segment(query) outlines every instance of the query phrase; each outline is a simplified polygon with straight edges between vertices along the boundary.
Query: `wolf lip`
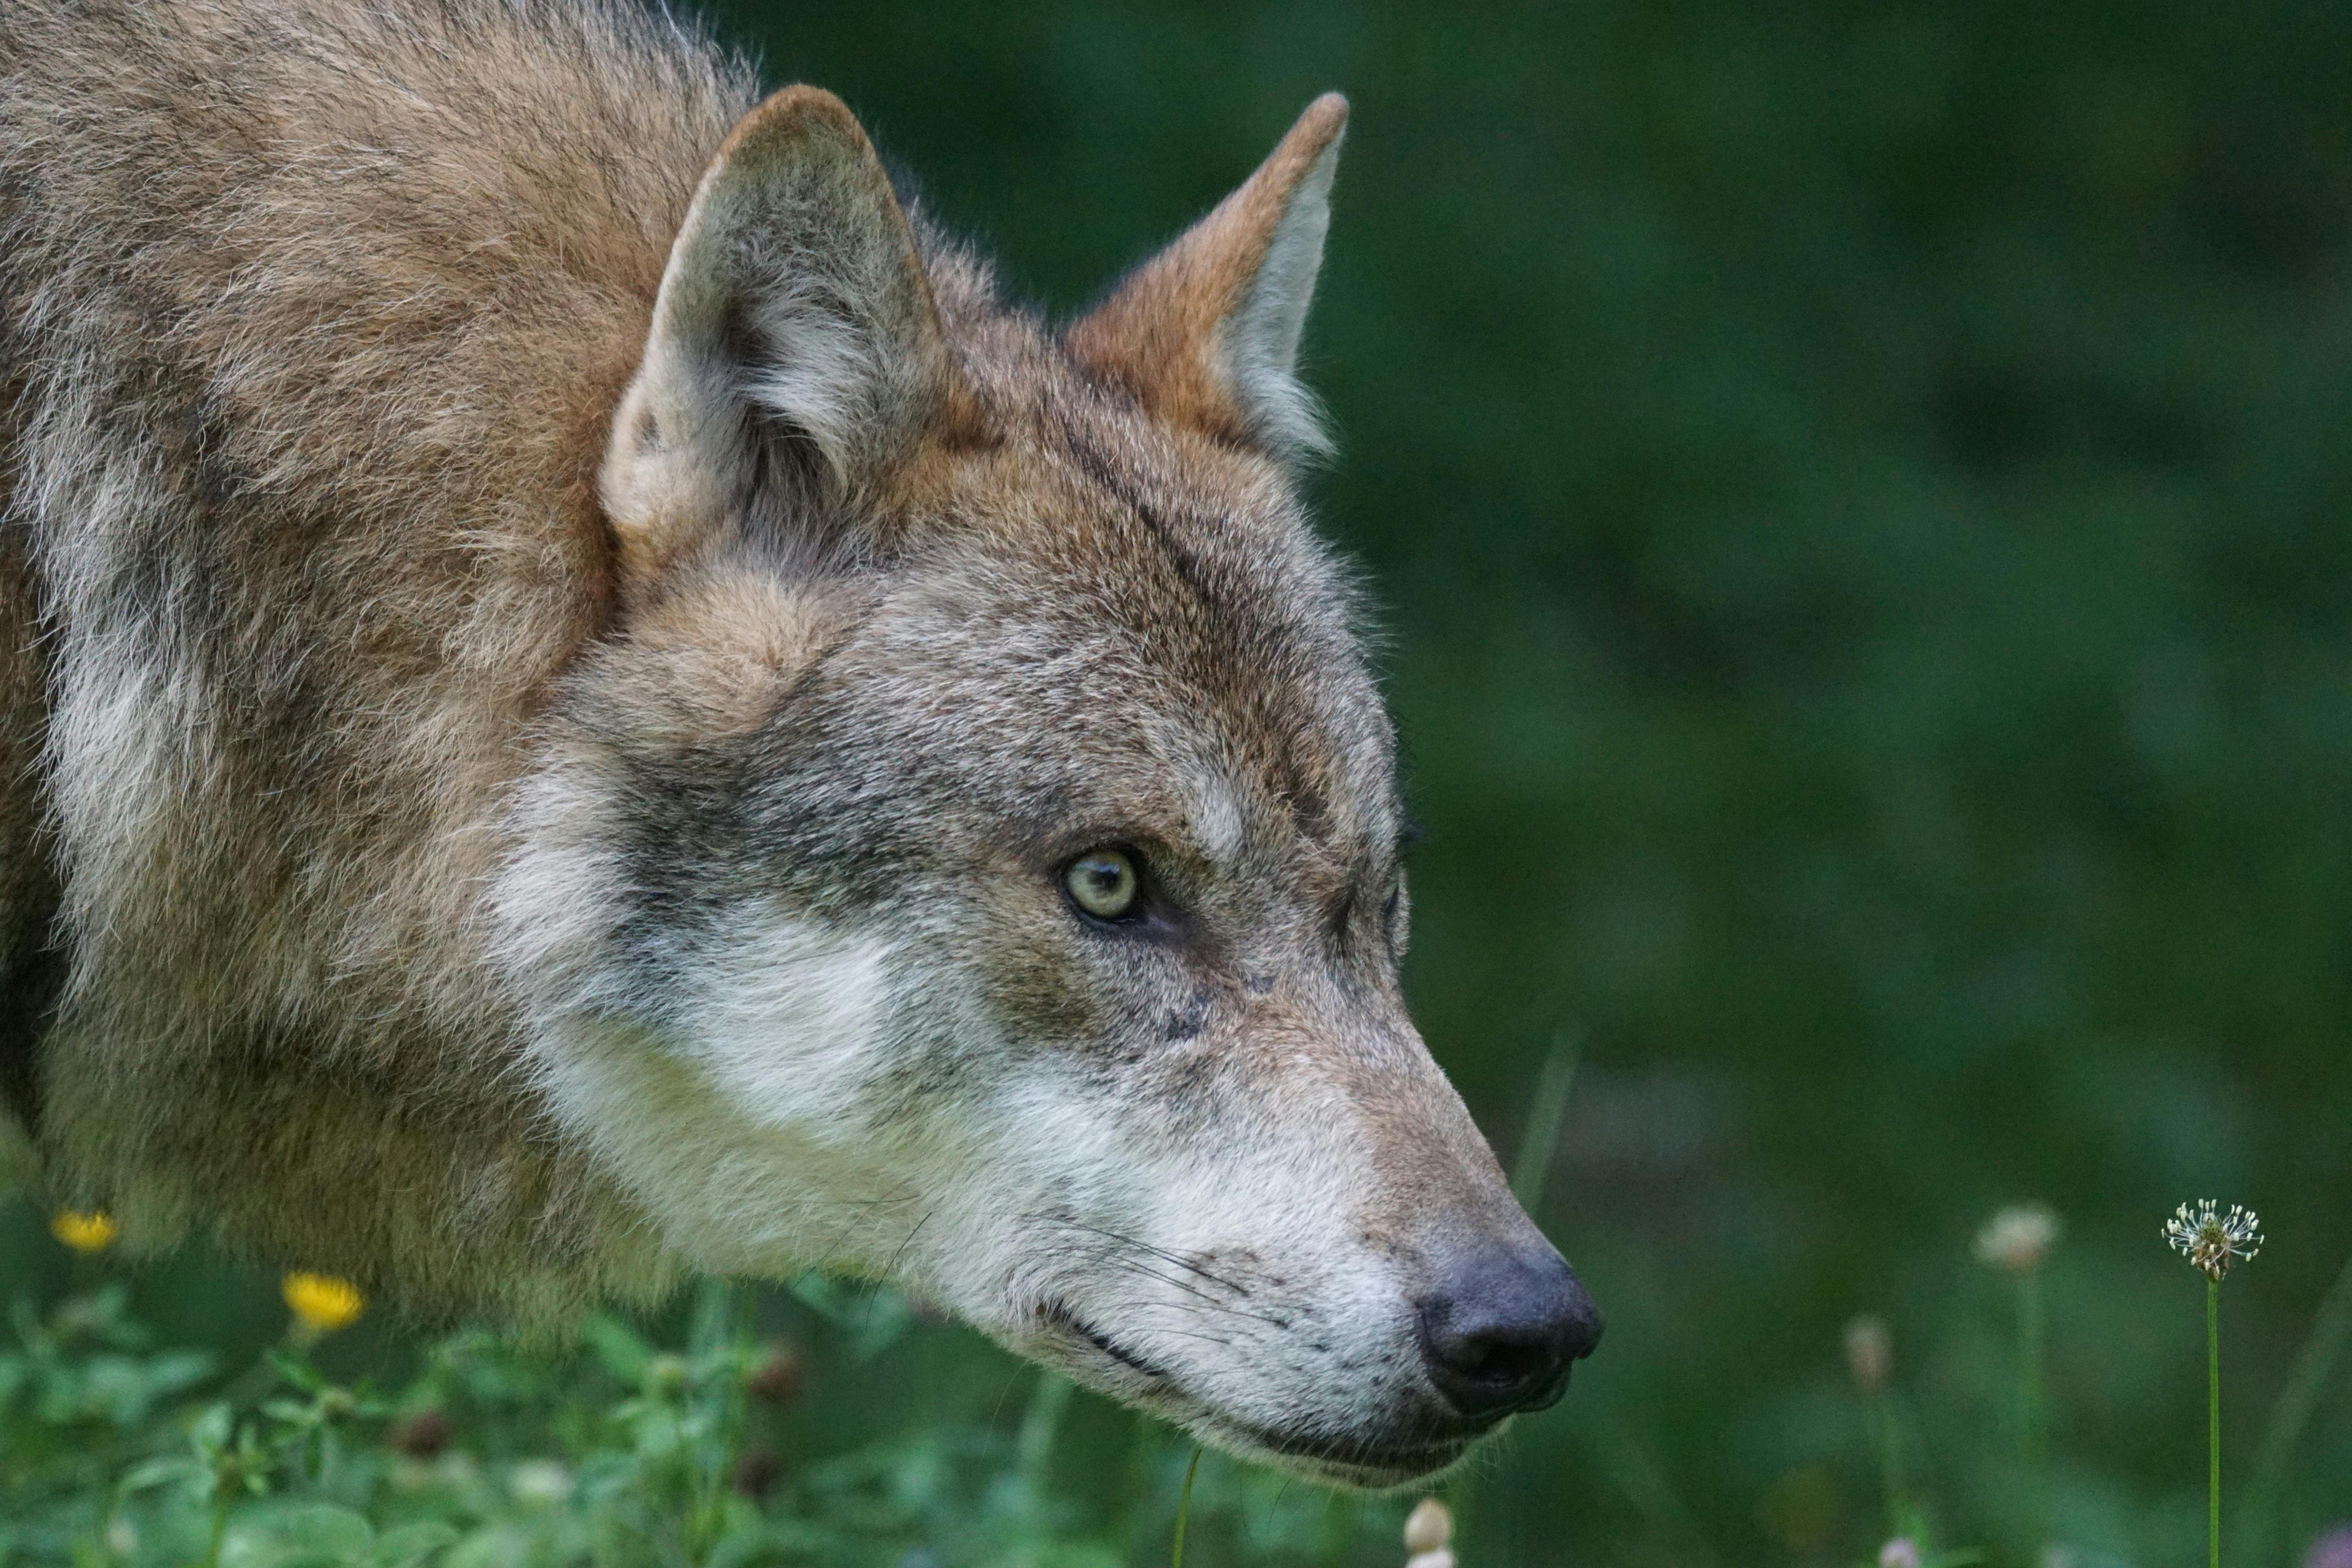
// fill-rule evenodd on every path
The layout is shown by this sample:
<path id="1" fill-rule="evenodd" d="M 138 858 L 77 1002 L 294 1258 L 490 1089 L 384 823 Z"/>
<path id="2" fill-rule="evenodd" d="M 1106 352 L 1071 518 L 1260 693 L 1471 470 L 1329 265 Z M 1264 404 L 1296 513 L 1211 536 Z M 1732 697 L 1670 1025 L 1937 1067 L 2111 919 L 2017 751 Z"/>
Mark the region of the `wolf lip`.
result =
<path id="1" fill-rule="evenodd" d="M 1042 1314 L 1048 1323 L 1088 1343 L 1108 1358 L 1136 1372 L 1158 1381 L 1173 1384 L 1175 1380 L 1169 1372 L 1122 1346 L 1078 1317 L 1065 1303 L 1055 1302 L 1046 1307 Z"/>
<path id="2" fill-rule="evenodd" d="M 1440 1471 L 1458 1459 L 1477 1440 L 1475 1434 L 1423 1444 L 1383 1447 L 1357 1440 L 1285 1433 L 1268 1428 L 1239 1427 L 1244 1436 L 1271 1453 L 1328 1468 L 1362 1484 L 1396 1485 Z"/>
<path id="3" fill-rule="evenodd" d="M 1480 1432 L 1457 1435 L 1425 1442 L 1385 1446 L 1359 1439 L 1290 1433 L 1239 1422 L 1211 1410 L 1208 1418 L 1245 1443 L 1273 1456 L 1304 1462 L 1327 1472 L 1327 1479 L 1360 1486 L 1394 1486 L 1442 1470 L 1460 1458 L 1476 1441 Z M 1065 1302 L 1051 1301 L 1039 1310 L 1045 1324 L 1088 1345 L 1110 1360 L 1182 1394 L 1182 1386 L 1170 1372 L 1129 1349 L 1078 1317 Z"/>

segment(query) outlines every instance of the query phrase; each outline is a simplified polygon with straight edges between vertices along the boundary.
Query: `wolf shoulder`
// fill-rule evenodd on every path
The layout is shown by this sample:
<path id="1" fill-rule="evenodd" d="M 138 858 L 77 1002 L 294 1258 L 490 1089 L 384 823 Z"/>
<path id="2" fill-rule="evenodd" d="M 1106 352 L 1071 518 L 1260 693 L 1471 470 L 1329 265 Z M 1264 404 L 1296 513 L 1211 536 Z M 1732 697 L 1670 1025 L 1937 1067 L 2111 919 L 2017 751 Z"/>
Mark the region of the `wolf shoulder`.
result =
<path id="1" fill-rule="evenodd" d="M 638 7 L 572 0 L 393 6 L 344 0 L 14 0 L 0 8 L 0 985 L 55 968 L 51 932 L 108 933 L 74 954 L 75 989 L 121 1037 L 174 1033 L 172 995 L 237 975 L 259 1017 L 277 997 L 335 991 L 350 1012 L 483 1014 L 467 988 L 462 912 L 484 837 L 544 689 L 604 625 L 608 539 L 594 491 L 611 408 L 634 369 L 668 247 L 709 151 L 758 94 L 750 72 L 714 47 Z M 26 1056 L 0 1039 L 0 1089 Z"/>
<path id="2" fill-rule="evenodd" d="M 434 773 L 434 793 L 490 763 L 513 712 L 598 626 L 605 541 L 593 491 L 607 417 L 634 365 L 668 245 L 710 148 L 757 94 L 751 76 L 716 48 L 624 5 L 535 0 L 409 6 L 257 0 L 14 0 L 0 11 L 0 373 L 11 395 L 4 442 L 13 658 L 27 657 L 26 608 L 44 622 L 49 768 L 105 762 L 100 704 L 210 731 L 215 766 L 268 770 L 273 799 Z"/>

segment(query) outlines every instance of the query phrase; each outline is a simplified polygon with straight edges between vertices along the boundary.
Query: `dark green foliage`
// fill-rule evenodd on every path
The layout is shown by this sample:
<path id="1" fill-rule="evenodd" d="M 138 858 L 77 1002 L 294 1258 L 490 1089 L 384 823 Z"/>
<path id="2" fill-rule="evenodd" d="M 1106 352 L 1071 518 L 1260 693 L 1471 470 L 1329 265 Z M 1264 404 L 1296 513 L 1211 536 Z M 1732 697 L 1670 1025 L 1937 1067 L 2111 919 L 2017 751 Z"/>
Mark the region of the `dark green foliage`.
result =
<path id="1" fill-rule="evenodd" d="M 896 1298 L 851 1294 L 813 1279 L 768 1297 L 714 1283 L 651 1334 L 607 1317 L 590 1320 L 573 1344 L 526 1347 L 476 1331 L 423 1342 L 329 1339 L 314 1363 L 297 1331 L 233 1378 L 213 1377 L 214 1356 L 153 1350 L 121 1282 L 67 1295 L 45 1315 L 25 1303 L 0 1362 L 0 1564 L 201 1568 L 732 1568 L 803 1562 L 851 1568 L 1108 1567 L 1166 1554 L 1191 1446 L 1043 1374 L 1017 1371 L 944 1325 L 921 1325 Z M 1349 1503 L 1213 1460 L 1192 1497 L 1194 1561 L 1275 1565 L 1343 1561 L 1394 1540 L 1402 1509 L 1390 1502 Z M 798 1381 L 762 1375 L 783 1350 L 770 1335 L 784 1325 L 807 1337 L 809 1372 Z"/>
<path id="2" fill-rule="evenodd" d="M 2002 1289 L 1967 1258 L 1967 1235 L 2000 1202 L 2041 1196 L 2071 1223 L 2049 1279 L 2053 1521 L 2060 1536 L 2145 1562 L 2191 1560 L 2202 1468 L 2198 1294 L 2156 1241 L 2173 1203 L 2211 1192 L 2260 1206 L 2274 1238 L 2225 1324 L 2231 1445 L 2249 1452 L 2309 1316 L 2352 1244 L 2352 12 L 2290 5 L 1110 6 L 1034 0 L 1005 6 L 724 7 L 724 27 L 765 47 L 772 75 L 835 85 L 925 184 L 935 210 L 996 243 L 1014 278 L 1062 312 L 1237 180 L 1314 90 L 1339 86 L 1356 107 L 1309 357 L 1347 450 L 1321 488 L 1327 526 L 1368 563 L 1393 629 L 1393 691 L 1430 838 L 1416 856 L 1412 995 L 1433 1045 L 1498 1142 L 1511 1138 L 1547 1040 L 1571 1026 L 1586 1053 L 1541 1219 L 1594 1284 L 1611 1334 L 1565 1406 L 1517 1435 L 1465 1531 L 1484 1561 L 1697 1560 L 1680 1530 L 1730 1563 L 1859 1549 L 1871 1512 L 1864 1442 L 1832 1373 L 1839 1323 L 1857 1309 L 1888 1313 L 1934 1448 L 2001 1419 Z M 2337 1388 L 2294 1464 L 2298 1540 L 2345 1504 L 2352 1421 Z M 1788 1539 L 1791 1491 L 1830 1498 L 1828 1540 Z M 1947 1507 L 1989 1522 L 1998 1479 Z"/>

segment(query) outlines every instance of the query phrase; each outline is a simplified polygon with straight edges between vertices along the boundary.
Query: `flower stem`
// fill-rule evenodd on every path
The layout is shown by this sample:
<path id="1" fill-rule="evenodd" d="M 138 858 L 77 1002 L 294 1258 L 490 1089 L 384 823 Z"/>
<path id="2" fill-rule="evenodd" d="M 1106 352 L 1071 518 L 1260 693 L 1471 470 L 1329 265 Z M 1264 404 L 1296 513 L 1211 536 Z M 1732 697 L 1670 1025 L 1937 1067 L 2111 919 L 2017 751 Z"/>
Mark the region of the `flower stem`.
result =
<path id="1" fill-rule="evenodd" d="M 2020 1457 L 2025 1479 L 2028 1531 L 2038 1552 L 2049 1531 L 2049 1486 L 2043 1394 L 2044 1328 L 2040 1267 L 2030 1267 L 2018 1272 L 2021 1357 L 2020 1376 Z"/>
<path id="2" fill-rule="evenodd" d="M 1891 1394 L 1882 1388 L 1870 1397 L 1871 1426 L 1880 1464 L 1885 1502 L 1887 1511 L 1889 1538 L 1914 1533 L 1915 1520 L 1903 1469 L 1900 1438 Z"/>
<path id="3" fill-rule="evenodd" d="M 2042 1375 L 2043 1358 L 2043 1330 L 2039 1268 L 2028 1268 L 2019 1272 L 2021 1352 L 2021 1432 L 2024 1458 L 2038 1479 L 2043 1458 Z"/>
<path id="4" fill-rule="evenodd" d="M 1510 1184 L 1522 1207 L 1531 1215 L 1538 1211 L 1550 1163 L 1557 1151 L 1559 1130 L 1580 1055 L 1579 1036 L 1565 1027 L 1557 1034 L 1530 1097 L 1528 1116 L 1510 1174 Z"/>
<path id="5" fill-rule="evenodd" d="M 2209 1568 L 2221 1568 L 2221 1436 L 2220 1430 L 2221 1388 L 2218 1340 L 2219 1278 L 2209 1277 L 2207 1300 L 2209 1393 Z"/>
<path id="6" fill-rule="evenodd" d="M 205 1556 L 203 1560 L 203 1568 L 218 1568 L 230 1511 L 228 1499 L 216 1495 L 214 1503 Z"/>

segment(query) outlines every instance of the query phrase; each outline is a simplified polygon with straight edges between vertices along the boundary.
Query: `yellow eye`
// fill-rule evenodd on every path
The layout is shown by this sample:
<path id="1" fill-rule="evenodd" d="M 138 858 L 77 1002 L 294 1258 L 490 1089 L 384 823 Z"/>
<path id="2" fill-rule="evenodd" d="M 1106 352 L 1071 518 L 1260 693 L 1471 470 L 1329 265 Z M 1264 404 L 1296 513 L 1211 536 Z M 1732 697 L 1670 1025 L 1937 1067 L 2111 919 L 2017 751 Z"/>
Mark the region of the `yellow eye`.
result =
<path id="1" fill-rule="evenodd" d="M 1098 849 L 1081 856 L 1069 866 L 1064 875 L 1065 886 L 1073 902 L 1086 914 L 1103 921 L 1117 921 L 1132 913 L 1139 899 L 1139 882 L 1134 864 L 1125 853 L 1110 849 Z"/>

